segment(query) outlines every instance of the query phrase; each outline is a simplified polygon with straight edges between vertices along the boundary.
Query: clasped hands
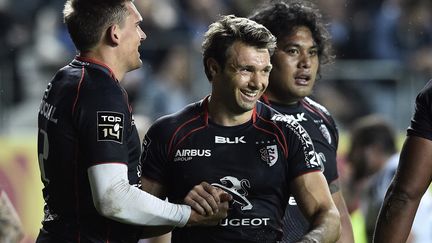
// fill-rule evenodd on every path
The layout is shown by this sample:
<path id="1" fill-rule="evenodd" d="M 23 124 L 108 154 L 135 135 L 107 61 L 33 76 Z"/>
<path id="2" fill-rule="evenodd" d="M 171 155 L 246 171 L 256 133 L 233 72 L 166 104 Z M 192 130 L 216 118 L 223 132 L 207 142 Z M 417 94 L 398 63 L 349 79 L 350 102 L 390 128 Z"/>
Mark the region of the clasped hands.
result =
<path id="1" fill-rule="evenodd" d="M 206 182 L 202 182 L 194 187 L 187 195 L 184 200 L 184 203 L 192 207 L 192 212 L 189 220 L 187 224 L 189 226 L 201 225 L 202 226 L 209 226 L 216 225 L 223 219 L 227 217 L 229 208 L 229 203 L 232 199 L 232 196 L 223 190 L 219 188 L 213 186 Z"/>

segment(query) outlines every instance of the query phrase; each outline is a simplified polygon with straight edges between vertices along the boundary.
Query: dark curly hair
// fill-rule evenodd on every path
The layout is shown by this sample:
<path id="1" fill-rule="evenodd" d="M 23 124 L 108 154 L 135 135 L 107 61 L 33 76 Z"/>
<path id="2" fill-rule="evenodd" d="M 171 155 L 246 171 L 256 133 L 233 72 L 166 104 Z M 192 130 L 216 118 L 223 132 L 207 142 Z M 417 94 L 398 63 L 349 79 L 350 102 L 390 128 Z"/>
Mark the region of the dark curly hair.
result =
<path id="1" fill-rule="evenodd" d="M 273 33 L 278 39 L 292 34 L 298 26 L 305 26 L 311 30 L 313 38 L 318 47 L 319 60 L 320 64 L 332 63 L 335 57 L 331 54 L 332 50 L 331 45 L 330 35 L 323 20 L 322 16 L 317 7 L 312 2 L 297 0 L 274 0 L 265 4 L 253 13 L 249 18 L 263 25 Z"/>

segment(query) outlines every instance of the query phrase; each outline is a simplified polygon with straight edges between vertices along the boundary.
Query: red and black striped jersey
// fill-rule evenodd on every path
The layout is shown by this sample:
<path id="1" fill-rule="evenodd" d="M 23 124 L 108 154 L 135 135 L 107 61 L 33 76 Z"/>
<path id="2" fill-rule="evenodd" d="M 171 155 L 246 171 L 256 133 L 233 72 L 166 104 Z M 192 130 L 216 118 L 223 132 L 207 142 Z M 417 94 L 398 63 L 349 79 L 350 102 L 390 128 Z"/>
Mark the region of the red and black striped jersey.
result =
<path id="1" fill-rule="evenodd" d="M 316 156 L 310 137 L 302 126 L 294 120 L 277 112 L 265 104 L 258 102 L 249 121 L 241 125 L 228 127 L 215 124 L 209 118 L 207 106 L 208 98 L 192 104 L 177 113 L 158 119 L 150 128 L 143 141 L 143 153 L 141 157 L 142 175 L 158 182 L 166 187 L 168 199 L 173 202 L 181 201 L 194 186 L 205 180 L 233 195 L 233 202 L 227 218 L 214 227 L 195 227 L 175 228 L 172 234 L 172 242 L 184 243 L 197 242 L 275 242 L 282 237 L 281 224 L 290 193 L 289 184 L 297 176 L 321 169 Z"/>

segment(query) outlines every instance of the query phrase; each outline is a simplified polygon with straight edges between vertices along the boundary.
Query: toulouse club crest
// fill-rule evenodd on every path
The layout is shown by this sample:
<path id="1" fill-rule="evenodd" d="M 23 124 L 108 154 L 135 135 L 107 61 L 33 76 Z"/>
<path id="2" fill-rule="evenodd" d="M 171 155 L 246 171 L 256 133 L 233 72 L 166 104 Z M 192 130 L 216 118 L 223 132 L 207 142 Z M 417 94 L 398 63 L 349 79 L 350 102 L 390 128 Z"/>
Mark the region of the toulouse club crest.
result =
<path id="1" fill-rule="evenodd" d="M 330 133 L 326 126 L 324 124 L 320 124 L 322 125 L 319 128 L 319 129 L 324 137 L 327 141 L 330 145 L 332 141 L 332 139 Z"/>
<path id="2" fill-rule="evenodd" d="M 260 149 L 261 159 L 270 167 L 274 165 L 278 159 L 278 154 L 277 145 L 270 145 Z"/>

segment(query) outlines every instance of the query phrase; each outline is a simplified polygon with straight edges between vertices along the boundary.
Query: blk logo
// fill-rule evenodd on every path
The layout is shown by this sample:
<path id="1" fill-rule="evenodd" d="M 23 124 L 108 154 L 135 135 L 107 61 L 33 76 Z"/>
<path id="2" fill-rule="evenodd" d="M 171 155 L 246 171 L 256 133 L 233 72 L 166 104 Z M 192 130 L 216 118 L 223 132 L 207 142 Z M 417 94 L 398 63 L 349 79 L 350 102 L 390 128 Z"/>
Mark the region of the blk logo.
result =
<path id="1" fill-rule="evenodd" d="M 227 137 L 217 136 L 215 136 L 215 143 L 218 144 L 240 144 L 238 143 L 246 144 L 246 141 L 244 140 L 244 136 L 231 138 Z"/>

